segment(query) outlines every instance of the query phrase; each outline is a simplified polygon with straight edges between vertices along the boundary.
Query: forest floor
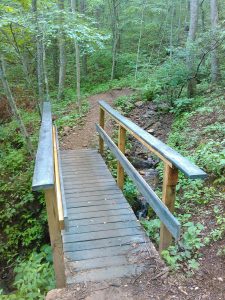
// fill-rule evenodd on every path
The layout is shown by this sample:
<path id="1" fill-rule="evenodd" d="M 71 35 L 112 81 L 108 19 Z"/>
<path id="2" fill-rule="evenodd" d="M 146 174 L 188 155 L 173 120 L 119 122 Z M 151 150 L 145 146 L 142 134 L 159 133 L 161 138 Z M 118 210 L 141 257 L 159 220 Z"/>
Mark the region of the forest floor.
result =
<path id="1" fill-rule="evenodd" d="M 225 299 L 224 292 L 224 287 L 225 277 L 222 258 L 217 255 L 217 252 L 222 243 L 222 241 L 202 249 L 203 254 L 200 260 L 200 268 L 194 272 L 191 277 L 183 271 L 171 272 L 158 257 L 154 262 L 154 266 L 149 264 L 147 270 L 135 278 L 126 278 L 111 282 L 89 283 L 77 284 L 61 290 L 53 290 L 48 293 L 46 300 L 56 300 L 60 299 L 67 300 L 74 299 L 79 300 L 83 299 L 90 300 L 103 300 L 136 299 L 140 300 L 155 299 L 165 300 L 176 299 L 194 299 L 219 300 Z M 95 129 L 95 123 L 97 123 L 99 114 L 98 100 L 103 99 L 111 105 L 116 98 L 126 95 L 131 95 L 133 91 L 130 89 L 124 89 L 120 90 L 112 90 L 108 92 L 89 97 L 90 105 L 90 109 L 82 124 L 72 129 L 68 128 L 64 128 L 61 144 L 61 148 L 66 149 L 74 149 L 95 147 L 97 143 L 97 137 Z M 168 115 L 153 114 L 156 109 L 152 104 L 147 103 L 135 108 L 132 112 L 130 116 L 132 120 L 147 130 L 149 130 L 148 118 L 144 119 L 143 116 L 148 109 L 153 112 L 151 128 L 160 139 L 165 140 L 170 128 L 172 121 L 172 117 Z M 106 122 L 108 130 L 112 129 L 112 123 L 108 121 Z M 135 151 L 140 152 L 140 148 Z"/>

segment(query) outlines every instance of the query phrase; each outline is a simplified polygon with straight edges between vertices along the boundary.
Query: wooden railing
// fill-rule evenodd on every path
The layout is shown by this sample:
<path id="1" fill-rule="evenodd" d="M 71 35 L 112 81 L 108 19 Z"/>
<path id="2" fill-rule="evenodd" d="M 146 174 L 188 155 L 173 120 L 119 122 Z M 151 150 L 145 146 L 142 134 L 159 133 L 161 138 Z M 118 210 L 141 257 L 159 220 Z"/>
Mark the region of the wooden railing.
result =
<path id="1" fill-rule="evenodd" d="M 33 191 L 44 191 L 48 218 L 49 231 L 53 255 L 53 259 L 56 281 L 57 287 L 60 288 L 65 286 L 65 271 L 63 251 L 61 232 L 62 229 L 67 229 L 68 223 L 67 212 L 65 202 L 60 161 L 60 156 L 58 144 L 57 130 L 52 124 L 51 106 L 49 102 L 45 102 L 43 106 L 42 120 L 39 137 L 39 141 L 35 164 L 32 187 Z"/>
<path id="2" fill-rule="evenodd" d="M 104 148 L 104 141 L 118 160 L 117 167 L 117 184 L 122 190 L 124 183 L 124 171 L 129 175 L 139 190 L 144 195 L 145 199 L 153 209 L 161 221 L 159 253 L 166 248 L 172 243 L 172 237 L 178 240 L 180 236 L 180 230 L 181 226 L 178 220 L 173 216 L 176 190 L 176 185 L 178 181 L 178 170 L 185 174 L 188 178 L 193 179 L 199 178 L 203 179 L 207 177 L 207 174 L 180 154 L 144 130 L 128 119 L 123 116 L 109 105 L 103 101 L 99 101 L 100 109 L 100 116 L 99 125 L 96 123 L 96 128 L 99 135 L 99 150 L 101 154 L 103 154 Z M 160 199 L 125 156 L 125 146 L 126 130 L 149 150 L 160 158 L 164 163 L 163 191 L 162 202 Z M 105 116 L 105 111 L 119 124 L 118 139 L 118 146 L 114 143 L 104 130 Z"/>

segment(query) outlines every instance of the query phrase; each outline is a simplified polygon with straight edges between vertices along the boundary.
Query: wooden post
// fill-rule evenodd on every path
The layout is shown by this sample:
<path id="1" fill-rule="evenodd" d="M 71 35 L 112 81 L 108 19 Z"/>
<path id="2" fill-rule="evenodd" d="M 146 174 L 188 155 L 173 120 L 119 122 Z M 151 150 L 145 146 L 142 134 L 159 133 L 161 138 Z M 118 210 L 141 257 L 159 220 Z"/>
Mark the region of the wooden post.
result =
<path id="1" fill-rule="evenodd" d="M 164 164 L 164 168 L 163 189 L 163 193 L 162 200 L 163 202 L 173 214 L 174 211 L 175 202 L 176 190 L 176 185 L 178 181 L 178 172 L 177 168 L 171 168 L 168 164 Z M 159 251 L 160 253 L 165 249 L 169 247 L 172 241 L 172 236 L 165 226 L 161 223 L 160 234 L 160 238 Z"/>
<path id="2" fill-rule="evenodd" d="M 62 240 L 60 226 L 58 218 L 58 213 L 57 206 L 55 189 L 53 188 L 51 189 L 45 190 L 45 195 L 46 205 L 48 217 L 48 221 L 49 231 L 51 243 L 53 254 L 53 259 L 56 282 L 57 289 L 58 288 L 62 288 L 66 286 L 66 285 L 64 258 Z"/>
<path id="3" fill-rule="evenodd" d="M 105 112 L 100 106 L 100 115 L 99 124 L 102 128 L 103 129 L 104 129 L 105 117 Z M 102 156 L 104 152 L 104 142 L 102 138 L 101 137 L 100 135 L 99 138 L 99 151 Z"/>
<path id="4" fill-rule="evenodd" d="M 120 125 L 119 127 L 118 138 L 118 147 L 120 151 L 124 154 L 125 152 L 125 147 L 126 133 L 126 129 Z M 119 161 L 117 163 L 117 183 L 119 187 L 122 191 L 123 188 L 124 182 L 124 170 Z"/>

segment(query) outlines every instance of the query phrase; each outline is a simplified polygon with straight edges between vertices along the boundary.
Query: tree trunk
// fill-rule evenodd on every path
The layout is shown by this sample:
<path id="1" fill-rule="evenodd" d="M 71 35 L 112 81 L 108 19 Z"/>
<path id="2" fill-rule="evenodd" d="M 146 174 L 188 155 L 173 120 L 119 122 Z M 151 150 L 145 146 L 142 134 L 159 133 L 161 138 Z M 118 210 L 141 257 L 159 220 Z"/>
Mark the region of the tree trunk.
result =
<path id="1" fill-rule="evenodd" d="M 141 20 L 141 24 L 139 36 L 138 45 L 136 59 L 135 77 L 135 83 L 137 79 L 138 65 L 139 61 L 140 49 L 142 36 L 143 28 L 144 19 L 145 3 L 146 3 L 145 0 L 144 0 L 142 4 L 142 9 Z"/>
<path id="2" fill-rule="evenodd" d="M 65 83 L 66 71 L 66 57 L 65 46 L 65 42 L 63 32 L 64 31 L 60 30 L 59 35 L 58 41 L 59 43 L 59 73 L 58 92 L 58 100 L 60 100 L 63 98 L 64 92 Z M 58 6 L 61 11 L 65 10 L 64 9 L 64 0 L 58 0 Z M 60 21 L 60 22 L 62 26 L 62 17 Z"/>
<path id="3" fill-rule="evenodd" d="M 189 73 L 188 84 L 188 88 L 187 86 L 188 92 L 188 97 L 190 97 L 190 98 L 194 96 L 196 92 L 196 81 L 194 69 L 194 53 L 193 44 L 196 38 L 196 36 L 198 21 L 199 0 L 191 0 L 190 3 L 190 23 L 187 41 L 187 65 Z"/>
<path id="4" fill-rule="evenodd" d="M 217 82 L 219 78 L 220 77 L 218 56 L 217 47 L 215 47 L 216 43 L 216 37 L 218 21 L 218 15 L 217 0 L 210 0 L 210 6 L 211 24 L 211 36 L 212 34 L 211 41 L 211 45 L 212 49 L 211 56 L 211 78 L 212 82 Z"/>
<path id="5" fill-rule="evenodd" d="M 27 148 L 31 156 L 34 157 L 34 153 L 32 144 L 26 129 L 24 124 L 21 118 L 14 99 L 7 80 L 5 70 L 5 66 L 3 58 L 1 56 L 0 61 L 1 61 L 0 66 L 0 78 L 2 82 L 5 93 L 9 104 L 13 114 L 16 119 L 20 129 L 22 135 L 24 139 L 27 146 Z"/>
<path id="6" fill-rule="evenodd" d="M 78 43 L 76 39 L 74 39 L 75 54 L 76 58 L 76 76 L 77 94 L 77 99 L 78 103 L 79 113 L 81 113 L 81 100 L 80 83 L 80 52 L 80 48 Z M 76 4 L 76 0 L 71 0 L 71 8 L 74 15 L 75 17 L 76 15 L 76 9 L 77 5 Z"/>
<path id="7" fill-rule="evenodd" d="M 88 72 L 87 67 L 87 54 L 85 53 L 83 53 L 82 58 L 82 74 L 85 78 L 86 77 Z M 87 5 L 86 0 L 81 0 L 80 3 L 80 12 L 85 15 L 86 9 L 87 9 Z"/>
<path id="8" fill-rule="evenodd" d="M 43 69 L 43 54 L 42 49 L 43 51 L 42 42 L 42 35 L 40 31 L 38 18 L 37 7 L 37 0 L 32 0 L 32 10 L 35 16 L 36 30 L 37 31 L 36 38 L 37 59 L 37 73 L 38 85 L 39 105 L 41 112 L 44 99 L 44 94 Z"/>
<path id="9" fill-rule="evenodd" d="M 120 32 L 119 31 L 119 4 L 120 4 L 119 0 L 112 0 L 112 34 L 113 38 L 112 55 L 112 64 L 111 75 L 111 79 L 112 81 L 115 77 L 115 72 L 117 56 L 119 39 Z"/>
<path id="10" fill-rule="evenodd" d="M 49 101 L 49 88 L 48 77 L 46 63 L 46 51 L 44 39 L 44 35 L 43 37 L 43 41 L 42 43 L 43 51 L 42 49 L 43 57 L 43 68 L 44 78 L 45 86 L 46 96 L 46 100 Z"/>

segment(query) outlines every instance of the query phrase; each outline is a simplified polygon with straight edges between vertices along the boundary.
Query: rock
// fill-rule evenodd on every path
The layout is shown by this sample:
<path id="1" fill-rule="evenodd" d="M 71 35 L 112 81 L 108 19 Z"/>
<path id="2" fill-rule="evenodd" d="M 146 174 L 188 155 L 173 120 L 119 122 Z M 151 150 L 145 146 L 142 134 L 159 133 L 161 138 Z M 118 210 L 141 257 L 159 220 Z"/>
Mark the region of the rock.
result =
<path id="1" fill-rule="evenodd" d="M 143 105 L 143 101 L 137 101 L 135 104 L 135 106 L 139 108 L 140 107 Z"/>
<path id="2" fill-rule="evenodd" d="M 53 300 L 60 299 L 61 297 L 60 298 L 62 290 L 60 289 L 54 289 L 50 291 L 49 291 L 45 299 L 48 300 Z"/>
<path id="3" fill-rule="evenodd" d="M 128 156 L 132 155 L 131 154 L 131 150 L 130 149 L 126 149 L 125 151 L 125 155 Z"/>
<path id="4" fill-rule="evenodd" d="M 150 168 L 153 166 L 152 163 L 147 160 L 146 160 L 139 158 L 135 157 L 131 157 L 131 162 L 135 168 L 141 169 Z"/>
<path id="5" fill-rule="evenodd" d="M 146 131 L 149 133 L 152 134 L 156 131 L 152 128 Z"/>
<path id="6" fill-rule="evenodd" d="M 69 126 L 65 126 L 63 129 L 64 133 L 66 134 L 70 131 L 70 127 Z"/>
<path id="7" fill-rule="evenodd" d="M 154 111 L 150 110 L 146 112 L 143 116 L 144 118 L 148 118 L 152 116 L 153 115 L 158 114 Z"/>
<path id="8" fill-rule="evenodd" d="M 140 170 L 142 171 L 139 171 L 140 176 L 141 175 L 145 175 L 145 171 L 144 170 Z"/>
<path id="9" fill-rule="evenodd" d="M 155 122 L 157 123 L 153 124 L 152 128 L 154 129 L 159 128 L 162 126 L 161 122 Z"/>

